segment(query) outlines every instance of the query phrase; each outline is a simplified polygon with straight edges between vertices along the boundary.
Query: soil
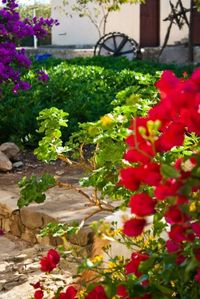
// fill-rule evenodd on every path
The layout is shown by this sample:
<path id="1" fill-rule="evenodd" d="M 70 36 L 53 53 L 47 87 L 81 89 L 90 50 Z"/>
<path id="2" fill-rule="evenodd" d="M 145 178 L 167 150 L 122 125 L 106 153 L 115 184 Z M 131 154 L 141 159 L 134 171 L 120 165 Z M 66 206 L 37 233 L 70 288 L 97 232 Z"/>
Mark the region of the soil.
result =
<path id="1" fill-rule="evenodd" d="M 78 176 L 83 172 L 80 167 L 75 169 L 75 168 L 68 165 L 64 162 L 59 160 L 46 163 L 39 161 L 33 153 L 32 151 L 26 151 L 21 154 L 20 161 L 22 161 L 24 165 L 18 168 L 14 168 L 10 171 L 5 173 L 6 172 L 0 172 L 0 187 L 3 186 L 7 186 L 15 184 L 17 184 L 22 177 L 25 176 L 30 177 L 28 176 L 34 175 L 39 176 L 45 173 L 46 172 L 52 175 L 57 176 L 65 177 L 66 175 L 69 176 L 71 172 L 73 174 L 75 171 Z"/>

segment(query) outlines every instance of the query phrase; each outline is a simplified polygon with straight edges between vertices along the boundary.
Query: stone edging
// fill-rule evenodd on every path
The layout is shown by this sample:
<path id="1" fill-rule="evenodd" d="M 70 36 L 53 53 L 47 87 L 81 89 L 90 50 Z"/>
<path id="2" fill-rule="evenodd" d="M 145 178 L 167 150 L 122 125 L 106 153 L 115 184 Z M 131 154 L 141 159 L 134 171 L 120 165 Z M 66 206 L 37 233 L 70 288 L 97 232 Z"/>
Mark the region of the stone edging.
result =
<path id="1" fill-rule="evenodd" d="M 58 220 L 45 213 L 38 211 L 33 207 L 26 207 L 19 210 L 15 204 L 11 205 L 10 203 L 10 199 L 17 201 L 18 196 L 17 187 L 14 193 L 7 190 L 0 190 L 0 196 L 1 200 L 0 205 L 0 227 L 6 232 L 10 233 L 15 236 L 23 240 L 28 242 L 33 245 L 37 243 L 43 245 L 51 245 L 56 246 L 63 243 L 59 238 L 47 237 L 41 238 L 43 237 L 38 236 L 40 230 L 50 222 L 58 222 Z M 87 250 L 90 250 L 93 239 L 93 235 L 90 228 L 86 226 L 80 230 L 78 234 L 70 238 L 69 242 L 74 245 L 77 245 Z"/>

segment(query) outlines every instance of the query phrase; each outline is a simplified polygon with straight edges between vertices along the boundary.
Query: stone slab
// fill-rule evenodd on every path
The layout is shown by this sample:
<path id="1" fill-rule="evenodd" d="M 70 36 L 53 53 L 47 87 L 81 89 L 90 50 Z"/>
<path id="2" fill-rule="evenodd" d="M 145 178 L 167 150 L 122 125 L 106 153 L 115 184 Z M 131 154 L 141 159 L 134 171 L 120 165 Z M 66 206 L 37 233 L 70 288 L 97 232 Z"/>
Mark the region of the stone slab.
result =
<path id="1" fill-rule="evenodd" d="M 14 185 L 4 186 L 0 190 L 0 226 L 5 230 L 20 238 L 33 244 L 38 242 L 45 243 L 45 240 L 43 240 L 37 236 L 40 230 L 50 222 L 59 222 L 64 223 L 81 222 L 83 219 L 88 217 L 96 208 L 90 206 L 88 200 L 78 192 L 72 189 L 68 190 L 58 187 L 50 189 L 46 194 L 46 199 L 44 203 L 38 204 L 33 204 L 20 210 L 17 208 L 17 201 L 19 197 L 19 191 L 18 187 L 15 183 Z M 71 241 L 76 244 L 83 247 L 91 244 L 92 237 L 91 236 L 91 231 L 88 227 L 87 224 L 92 221 L 104 217 L 108 213 L 102 213 L 93 216 L 88 222 L 87 220 L 85 226 Z M 64 181 L 71 182 L 73 181 L 76 187 L 78 187 L 77 182 L 80 174 L 76 177 L 72 170 L 72 175 L 61 179 Z M 89 188 L 83 190 L 88 194 L 91 194 L 92 190 Z M 52 241 L 47 238 L 47 245 Z M 57 241 L 53 242 L 52 244 L 56 245 Z"/>

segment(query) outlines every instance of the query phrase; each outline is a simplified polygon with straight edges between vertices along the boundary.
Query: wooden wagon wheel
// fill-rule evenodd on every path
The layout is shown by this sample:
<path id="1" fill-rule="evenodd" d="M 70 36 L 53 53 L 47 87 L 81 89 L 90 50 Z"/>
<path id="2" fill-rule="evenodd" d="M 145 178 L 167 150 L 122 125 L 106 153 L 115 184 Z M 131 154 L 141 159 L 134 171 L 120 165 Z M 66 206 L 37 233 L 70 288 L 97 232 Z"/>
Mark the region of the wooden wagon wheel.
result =
<path id="1" fill-rule="evenodd" d="M 129 60 L 137 58 L 139 53 L 139 47 L 136 41 L 133 39 L 122 33 L 118 32 L 113 32 L 107 34 L 100 38 L 95 46 L 94 53 L 95 56 L 99 55 L 102 56 L 126 56 Z"/>

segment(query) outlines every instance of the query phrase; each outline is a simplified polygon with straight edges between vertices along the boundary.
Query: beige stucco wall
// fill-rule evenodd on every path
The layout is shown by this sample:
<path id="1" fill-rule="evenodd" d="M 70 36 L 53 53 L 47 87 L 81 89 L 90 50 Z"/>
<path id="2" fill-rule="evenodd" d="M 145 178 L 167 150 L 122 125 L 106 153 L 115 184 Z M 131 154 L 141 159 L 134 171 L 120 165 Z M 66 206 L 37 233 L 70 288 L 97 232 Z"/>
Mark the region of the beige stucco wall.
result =
<path id="1" fill-rule="evenodd" d="M 74 13 L 70 11 L 69 5 L 65 8 L 63 6 L 63 0 L 51 0 L 52 8 L 52 17 L 58 19 L 61 25 L 53 28 L 52 33 L 52 43 L 55 45 L 78 45 L 95 44 L 99 38 L 98 31 L 87 17 L 83 17 L 81 18 Z M 107 28 L 106 32 L 119 31 L 127 34 L 132 37 L 137 41 L 139 41 L 139 5 L 123 5 L 120 12 L 114 12 L 110 14 L 109 19 L 107 24 Z M 71 17 L 66 15 L 64 12 L 65 9 L 73 16 Z M 69 0 L 69 3 L 72 4 L 77 1 Z"/>
<path id="2" fill-rule="evenodd" d="M 58 19 L 61 25 L 53 28 L 52 35 L 52 43 L 55 45 L 86 45 L 95 44 L 99 37 L 98 32 L 90 20 L 86 17 L 81 18 L 70 10 L 70 6 L 77 1 L 73 0 L 67 0 L 71 4 L 66 7 L 63 6 L 63 0 L 51 0 L 52 10 L 52 17 Z M 139 20 L 140 10 L 139 5 L 123 5 L 120 11 L 111 13 L 108 21 L 107 28 L 106 32 L 118 31 L 124 33 L 133 38 L 139 43 Z M 170 11 L 169 0 L 160 0 L 161 5 L 160 22 L 160 41 L 162 45 L 169 24 L 169 22 L 163 22 L 163 19 L 169 15 Z M 188 34 L 188 29 L 186 25 L 184 26 L 183 30 L 180 31 L 177 26 L 173 25 L 168 44 L 173 44 L 178 41 L 187 38 Z M 182 0 L 185 7 L 189 7 L 190 0 Z M 66 9 L 71 16 L 64 14 Z M 172 0 L 173 4 L 177 2 L 177 0 Z"/>

